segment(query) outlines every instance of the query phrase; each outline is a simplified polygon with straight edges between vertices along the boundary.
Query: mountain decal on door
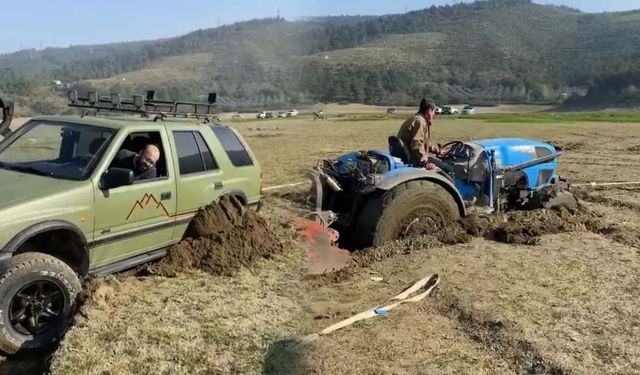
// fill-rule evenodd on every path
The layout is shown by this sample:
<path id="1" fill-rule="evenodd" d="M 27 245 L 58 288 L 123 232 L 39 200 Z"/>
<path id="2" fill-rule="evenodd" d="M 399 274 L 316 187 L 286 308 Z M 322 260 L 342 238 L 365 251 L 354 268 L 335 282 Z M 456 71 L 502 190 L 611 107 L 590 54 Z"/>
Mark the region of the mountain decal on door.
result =
<path id="1" fill-rule="evenodd" d="M 133 205 L 129 213 L 126 218 L 127 222 L 135 213 L 149 209 L 153 208 L 154 209 L 160 209 L 166 216 L 171 217 L 165 206 L 159 201 L 151 194 L 145 194 L 142 199 L 136 201 Z"/>

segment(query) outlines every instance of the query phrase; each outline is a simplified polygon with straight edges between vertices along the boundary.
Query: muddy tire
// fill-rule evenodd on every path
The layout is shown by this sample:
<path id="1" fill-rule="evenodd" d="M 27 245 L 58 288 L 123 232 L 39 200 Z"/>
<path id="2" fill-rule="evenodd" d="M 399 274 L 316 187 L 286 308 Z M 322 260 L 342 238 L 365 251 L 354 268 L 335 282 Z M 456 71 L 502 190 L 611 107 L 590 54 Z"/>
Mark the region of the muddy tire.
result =
<path id="1" fill-rule="evenodd" d="M 372 246 L 379 246 L 387 242 L 415 234 L 425 234 L 438 230 L 447 224 L 459 218 L 459 209 L 453 197 L 446 189 L 435 183 L 429 181 L 419 180 L 402 184 L 389 191 L 375 193 L 362 209 L 356 224 L 356 248 L 360 249 Z M 419 229 L 417 233 L 411 230 Z"/>
<path id="2" fill-rule="evenodd" d="M 555 196 L 551 197 L 543 203 L 544 208 L 553 209 L 558 209 L 565 208 L 571 210 L 578 209 L 578 201 L 572 193 L 568 191 L 557 191 Z"/>
<path id="3" fill-rule="evenodd" d="M 0 349 L 9 355 L 33 349 L 45 348 L 57 342 L 67 329 L 74 313 L 77 294 L 81 291 L 81 285 L 77 275 L 69 266 L 60 260 L 47 254 L 37 253 L 25 253 L 11 257 L 0 278 Z"/>
<path id="4" fill-rule="evenodd" d="M 578 208 L 578 202 L 574 195 L 569 191 L 558 188 L 546 188 L 535 194 L 532 200 L 526 205 L 526 209 L 530 210 L 535 209 L 553 209 L 558 210 L 563 209 L 574 210 Z"/>

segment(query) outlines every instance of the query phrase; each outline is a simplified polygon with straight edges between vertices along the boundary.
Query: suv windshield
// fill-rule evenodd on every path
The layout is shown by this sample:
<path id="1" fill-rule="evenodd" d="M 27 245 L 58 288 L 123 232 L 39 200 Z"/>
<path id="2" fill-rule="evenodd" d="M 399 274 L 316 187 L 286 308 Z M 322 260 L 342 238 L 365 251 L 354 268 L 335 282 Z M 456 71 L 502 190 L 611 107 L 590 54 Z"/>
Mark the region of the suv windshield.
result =
<path id="1" fill-rule="evenodd" d="M 0 144 L 0 168 L 64 179 L 83 180 L 89 177 L 101 155 L 109 144 L 115 133 L 114 129 L 78 124 L 48 121 L 31 120 Z"/>

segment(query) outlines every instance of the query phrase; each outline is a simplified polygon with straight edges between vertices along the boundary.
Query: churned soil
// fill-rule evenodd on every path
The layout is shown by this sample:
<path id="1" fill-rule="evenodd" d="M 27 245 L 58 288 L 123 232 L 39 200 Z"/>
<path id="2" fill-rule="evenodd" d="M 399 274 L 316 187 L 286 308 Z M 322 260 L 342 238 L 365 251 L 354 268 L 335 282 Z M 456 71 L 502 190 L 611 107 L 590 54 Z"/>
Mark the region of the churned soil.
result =
<path id="1" fill-rule="evenodd" d="M 172 277 L 183 271 L 198 269 L 216 275 L 233 275 L 240 267 L 249 265 L 258 258 L 269 258 L 282 251 L 284 247 L 283 243 L 269 226 L 268 221 L 254 211 L 242 205 L 236 198 L 224 196 L 219 202 L 211 204 L 200 211 L 189 226 L 184 240 L 170 248 L 166 257 L 154 264 L 147 267 L 147 271 L 154 275 Z"/>

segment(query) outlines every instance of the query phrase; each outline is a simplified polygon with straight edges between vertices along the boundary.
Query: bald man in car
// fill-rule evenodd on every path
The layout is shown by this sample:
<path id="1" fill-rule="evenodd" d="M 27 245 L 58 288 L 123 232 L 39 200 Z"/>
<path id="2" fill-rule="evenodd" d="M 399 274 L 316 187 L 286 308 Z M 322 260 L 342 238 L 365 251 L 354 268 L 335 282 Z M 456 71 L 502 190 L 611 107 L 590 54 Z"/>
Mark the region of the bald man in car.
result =
<path id="1" fill-rule="evenodd" d="M 157 177 L 156 164 L 160 157 L 160 151 L 157 146 L 150 144 L 138 153 L 123 149 L 118 152 L 111 166 L 114 167 L 132 169 L 134 172 L 134 179 L 136 180 L 151 179 Z"/>

